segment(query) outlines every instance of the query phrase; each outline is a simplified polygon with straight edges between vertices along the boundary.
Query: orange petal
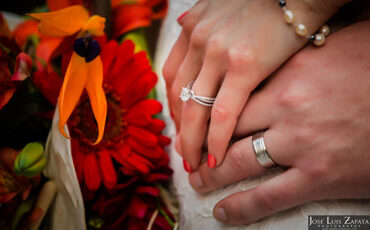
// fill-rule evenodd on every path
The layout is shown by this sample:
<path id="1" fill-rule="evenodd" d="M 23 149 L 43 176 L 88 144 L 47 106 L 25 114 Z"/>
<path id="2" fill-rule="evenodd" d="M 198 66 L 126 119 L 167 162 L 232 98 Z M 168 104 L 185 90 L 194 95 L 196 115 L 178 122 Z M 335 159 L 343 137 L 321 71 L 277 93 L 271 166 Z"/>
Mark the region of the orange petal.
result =
<path id="1" fill-rule="evenodd" d="M 46 13 L 30 14 L 28 15 L 32 17 L 40 20 L 39 30 L 42 34 L 50 36 L 66 36 L 71 35 L 77 32 L 82 29 L 82 28 L 89 19 L 89 15 L 87 10 L 83 6 L 79 5 L 74 6 L 70 7 L 57 11 L 50 12 Z"/>
<path id="2" fill-rule="evenodd" d="M 103 80 L 103 69 L 102 60 L 99 54 L 92 62 L 87 63 L 88 69 L 88 76 L 86 84 L 86 89 L 88 93 L 90 99 L 90 103 L 98 126 L 98 131 L 99 133 L 97 139 L 93 144 L 99 143 L 102 139 L 104 132 L 105 125 L 107 113 L 107 104 L 105 94 L 102 86 Z"/>
<path id="3" fill-rule="evenodd" d="M 68 138 L 68 135 L 64 131 L 64 127 L 73 110 L 76 106 L 86 84 L 88 73 L 88 66 L 83 57 L 81 57 L 75 53 L 73 53 L 67 70 L 65 76 L 59 97 L 59 130 L 64 136 Z"/>
<path id="4" fill-rule="evenodd" d="M 82 30 L 87 31 L 94 36 L 103 36 L 104 34 L 105 22 L 105 18 L 102 17 L 97 15 L 93 15 L 93 16 L 89 18 L 85 25 L 83 26 Z"/>
<path id="5" fill-rule="evenodd" d="M 28 20 L 18 25 L 13 32 L 13 36 L 20 47 L 23 47 L 25 44 L 29 36 L 34 35 L 35 35 L 39 36 L 38 25 L 38 21 L 31 19 Z"/>
<path id="6" fill-rule="evenodd" d="M 114 9 L 113 18 L 114 32 L 115 32 L 114 36 L 118 36 L 123 34 L 127 32 L 141 27 L 145 27 L 150 25 L 151 23 L 152 12 L 151 8 L 144 5 L 138 5 L 132 4 L 134 5 L 120 5 Z"/>

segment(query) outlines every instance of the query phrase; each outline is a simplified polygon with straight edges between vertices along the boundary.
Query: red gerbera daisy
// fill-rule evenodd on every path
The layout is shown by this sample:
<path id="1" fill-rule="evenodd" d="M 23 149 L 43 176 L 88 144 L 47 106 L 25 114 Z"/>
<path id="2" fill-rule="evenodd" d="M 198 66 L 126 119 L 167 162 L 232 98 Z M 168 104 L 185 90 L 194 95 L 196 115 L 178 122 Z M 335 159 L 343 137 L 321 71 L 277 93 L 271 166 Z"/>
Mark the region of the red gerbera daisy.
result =
<path id="1" fill-rule="evenodd" d="M 156 230 L 168 230 L 173 229 L 169 223 L 174 221 L 174 218 L 162 201 L 160 195 L 160 189 L 153 184 L 164 185 L 167 183 L 172 170 L 165 166 L 158 170 L 140 179 L 137 177 L 133 177 L 119 188 L 111 190 L 104 190 L 98 195 L 96 200 L 92 206 L 93 211 L 97 212 L 98 216 L 103 219 L 103 224 L 101 227 L 102 230 L 112 230 L 117 229 L 136 230 L 147 229 L 151 218 L 153 218 L 153 224 L 151 229 Z M 160 209 L 160 213 L 156 216 L 155 211 Z M 165 215 L 169 219 L 165 220 Z"/>
<path id="2" fill-rule="evenodd" d="M 145 175 L 156 169 L 168 164 L 168 157 L 164 150 L 163 146 L 169 143 L 169 139 L 161 135 L 161 131 L 165 126 L 164 122 L 152 117 L 161 111 L 162 107 L 158 101 L 145 98 L 157 82 L 157 76 L 152 70 L 145 52 L 134 53 L 134 44 L 130 41 L 125 41 L 120 45 L 115 41 L 111 41 L 102 46 L 101 53 L 104 69 L 104 78 L 103 85 L 107 100 L 107 120 L 103 140 L 97 145 L 91 145 L 98 135 L 96 122 L 92 114 L 90 103 L 87 96 L 82 96 L 79 104 L 72 115 L 68 124 L 72 138 L 72 151 L 76 170 L 80 183 L 84 182 L 89 190 L 95 191 L 100 187 L 102 180 L 106 188 L 115 188 L 120 173 L 126 175 Z"/>

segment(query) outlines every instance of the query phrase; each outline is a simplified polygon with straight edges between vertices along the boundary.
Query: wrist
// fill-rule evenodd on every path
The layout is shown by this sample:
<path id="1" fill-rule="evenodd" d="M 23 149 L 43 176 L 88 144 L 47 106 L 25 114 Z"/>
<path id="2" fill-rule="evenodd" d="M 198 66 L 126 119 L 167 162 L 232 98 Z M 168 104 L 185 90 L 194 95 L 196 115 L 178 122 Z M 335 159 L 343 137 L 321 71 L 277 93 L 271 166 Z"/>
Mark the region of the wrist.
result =
<path id="1" fill-rule="evenodd" d="M 299 1 L 291 0 L 287 0 L 287 4 L 289 4 L 289 9 L 294 12 L 295 16 L 296 16 L 296 20 L 304 24 L 311 33 L 313 33 L 318 30 L 320 26 L 321 26 L 329 19 L 343 6 L 354 0 L 303 0 Z"/>

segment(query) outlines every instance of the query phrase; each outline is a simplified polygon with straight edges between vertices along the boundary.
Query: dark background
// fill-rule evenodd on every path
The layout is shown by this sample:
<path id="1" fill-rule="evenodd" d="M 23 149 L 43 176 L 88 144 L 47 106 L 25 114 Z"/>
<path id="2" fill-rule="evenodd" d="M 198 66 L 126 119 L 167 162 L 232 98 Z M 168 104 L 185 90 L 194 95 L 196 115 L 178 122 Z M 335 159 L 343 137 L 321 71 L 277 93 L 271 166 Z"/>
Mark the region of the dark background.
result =
<path id="1" fill-rule="evenodd" d="M 37 7 L 40 7 L 46 4 L 45 1 L 46 0 L 0 0 L 0 11 L 6 11 L 11 12 L 22 15 L 29 12 Z"/>

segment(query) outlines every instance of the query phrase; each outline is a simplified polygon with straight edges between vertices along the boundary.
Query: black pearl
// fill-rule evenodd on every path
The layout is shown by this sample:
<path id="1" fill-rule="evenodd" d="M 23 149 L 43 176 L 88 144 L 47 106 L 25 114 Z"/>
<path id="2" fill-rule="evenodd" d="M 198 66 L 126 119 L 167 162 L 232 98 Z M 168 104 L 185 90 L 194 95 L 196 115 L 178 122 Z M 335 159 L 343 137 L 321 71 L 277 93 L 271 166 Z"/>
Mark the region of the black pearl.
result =
<path id="1" fill-rule="evenodd" d="M 310 35 L 309 40 L 310 42 L 314 42 L 315 40 L 315 34 L 311 34 L 313 35 Z"/>
<path id="2" fill-rule="evenodd" d="M 285 7 L 286 5 L 286 1 L 284 0 L 279 0 L 279 6 L 281 7 Z"/>

